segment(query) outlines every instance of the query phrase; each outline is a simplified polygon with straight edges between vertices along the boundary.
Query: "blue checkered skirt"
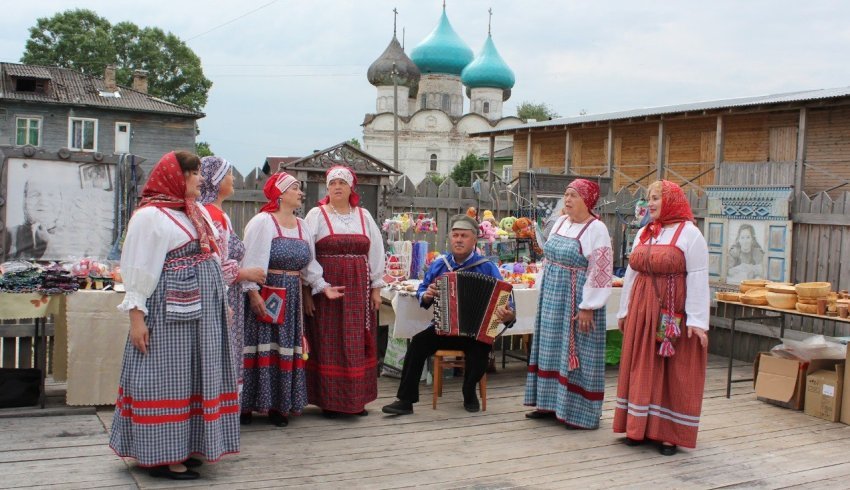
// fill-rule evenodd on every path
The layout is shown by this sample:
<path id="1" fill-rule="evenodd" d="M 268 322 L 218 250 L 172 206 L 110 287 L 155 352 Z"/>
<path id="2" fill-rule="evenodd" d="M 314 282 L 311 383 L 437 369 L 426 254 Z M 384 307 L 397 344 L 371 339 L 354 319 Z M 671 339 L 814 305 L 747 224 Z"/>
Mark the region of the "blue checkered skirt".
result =
<path id="1" fill-rule="evenodd" d="M 526 385 L 524 404 L 542 411 L 554 412 L 558 420 L 568 425 L 588 429 L 596 429 L 599 425 L 604 388 L 605 308 L 600 308 L 594 312 L 595 329 L 589 333 L 575 332 L 576 351 L 579 359 L 579 367 L 569 371 L 569 346 L 571 329 L 579 327 L 572 319 L 577 313 L 577 309 L 582 300 L 588 262 L 581 252 L 579 240 L 554 234 L 545 244 L 544 253 L 547 259 L 541 284 L 535 328 L 531 349 Z M 576 274 L 574 291 L 572 276 Z"/>
<path id="2" fill-rule="evenodd" d="M 238 452 L 240 439 L 238 397 L 230 344 L 228 339 L 226 301 L 221 269 L 211 256 L 202 261 L 192 260 L 201 252 L 198 242 L 194 241 L 169 252 L 157 287 L 146 303 L 149 311 L 146 321 L 151 336 L 146 356 L 142 354 L 127 339 L 109 445 L 119 456 L 134 458 L 144 467 L 178 463 L 195 454 L 214 462 L 226 454 Z"/>

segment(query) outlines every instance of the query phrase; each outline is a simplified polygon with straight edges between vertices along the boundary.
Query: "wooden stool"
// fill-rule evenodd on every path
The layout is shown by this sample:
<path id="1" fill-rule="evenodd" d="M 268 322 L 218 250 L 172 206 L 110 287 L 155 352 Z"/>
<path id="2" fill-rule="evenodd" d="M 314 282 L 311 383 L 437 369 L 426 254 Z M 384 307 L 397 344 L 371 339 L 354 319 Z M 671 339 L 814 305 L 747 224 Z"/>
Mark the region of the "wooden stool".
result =
<path id="1" fill-rule="evenodd" d="M 436 410 L 438 397 L 442 396 L 443 376 L 443 370 L 453 368 L 459 368 L 463 369 L 465 367 L 464 352 L 459 350 L 439 350 L 434 354 L 433 373 L 434 382 L 433 387 L 433 397 L 432 408 Z M 487 402 L 486 393 L 486 387 L 487 377 L 486 371 L 479 384 L 482 411 L 486 411 Z M 446 356 L 454 359 L 444 359 Z"/>

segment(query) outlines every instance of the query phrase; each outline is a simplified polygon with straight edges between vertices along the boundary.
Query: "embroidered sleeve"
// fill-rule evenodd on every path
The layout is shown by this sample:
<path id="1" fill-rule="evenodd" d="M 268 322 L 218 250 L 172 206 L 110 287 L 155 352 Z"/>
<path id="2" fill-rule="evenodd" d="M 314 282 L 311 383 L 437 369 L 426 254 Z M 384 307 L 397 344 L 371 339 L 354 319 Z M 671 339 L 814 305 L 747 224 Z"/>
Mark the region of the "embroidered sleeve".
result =
<path id="1" fill-rule="evenodd" d="M 610 297 L 613 271 L 613 254 L 609 235 L 607 229 L 602 222 L 596 222 L 586 232 L 588 249 L 589 247 L 587 277 L 582 292 L 582 300 L 578 308 L 595 310 L 604 307 Z"/>

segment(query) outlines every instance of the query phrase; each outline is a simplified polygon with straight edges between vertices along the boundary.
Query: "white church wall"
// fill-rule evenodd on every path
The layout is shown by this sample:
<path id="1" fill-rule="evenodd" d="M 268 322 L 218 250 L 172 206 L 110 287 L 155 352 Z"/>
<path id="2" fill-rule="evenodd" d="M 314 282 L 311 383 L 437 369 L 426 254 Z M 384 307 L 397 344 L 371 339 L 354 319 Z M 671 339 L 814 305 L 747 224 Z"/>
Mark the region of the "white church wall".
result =
<path id="1" fill-rule="evenodd" d="M 413 131 L 420 131 L 428 133 L 434 133 L 443 132 L 447 133 L 453 128 L 453 124 L 451 120 L 444 112 L 437 110 L 420 110 L 412 116 L 408 127 Z"/>
<path id="2" fill-rule="evenodd" d="M 491 129 L 491 126 L 489 122 L 486 118 L 477 114 L 465 114 L 458 123 L 457 128 L 459 132 L 467 134 Z"/>
<path id="3" fill-rule="evenodd" d="M 394 109 L 393 105 L 394 89 L 392 86 L 377 86 L 376 113 L 388 112 L 392 113 Z M 408 115 L 409 106 L 407 102 L 409 94 L 409 88 L 404 86 L 399 86 L 398 89 L 399 102 L 398 109 L 398 114 L 403 117 Z"/>

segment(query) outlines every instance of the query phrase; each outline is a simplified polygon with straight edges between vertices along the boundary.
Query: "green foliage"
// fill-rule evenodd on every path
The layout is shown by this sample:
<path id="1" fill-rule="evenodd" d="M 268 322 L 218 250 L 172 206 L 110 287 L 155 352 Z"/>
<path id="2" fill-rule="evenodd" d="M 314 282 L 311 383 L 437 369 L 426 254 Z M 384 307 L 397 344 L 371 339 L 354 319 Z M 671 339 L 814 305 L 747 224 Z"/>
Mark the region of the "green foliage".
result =
<path id="1" fill-rule="evenodd" d="M 430 173 L 432 174 L 428 174 L 428 178 L 430 178 L 435 185 L 439 187 L 442 183 L 446 180 L 447 176 L 434 173 Z"/>
<path id="2" fill-rule="evenodd" d="M 199 157 L 212 156 L 215 154 L 211 149 L 209 143 L 204 141 L 200 141 L 196 143 L 196 147 L 195 152 Z"/>
<path id="3" fill-rule="evenodd" d="M 485 164 L 474 154 L 467 154 L 455 167 L 449 175 L 459 187 L 467 187 L 471 186 L 471 172 L 475 170 L 481 170 L 485 168 Z"/>
<path id="4" fill-rule="evenodd" d="M 201 110 L 207 102 L 207 94 L 213 83 L 204 76 L 199 57 L 178 37 L 154 27 L 141 28 L 131 22 L 121 22 L 113 26 L 108 20 L 87 9 L 76 9 L 57 13 L 53 17 L 37 19 L 35 26 L 30 28 L 30 36 L 21 59 L 22 63 L 64 67 L 95 76 L 101 76 L 107 64 L 116 64 L 116 82 L 120 85 L 132 87 L 133 70 L 140 69 L 148 71 L 148 93 L 173 103 Z"/>
<path id="5" fill-rule="evenodd" d="M 360 142 L 357 138 L 352 138 L 346 142 L 348 143 L 348 144 L 355 147 L 359 149 L 362 149 Z"/>
<path id="6" fill-rule="evenodd" d="M 530 119 L 534 119 L 538 121 L 546 121 L 550 119 L 554 119 L 560 117 L 555 111 L 548 107 L 546 103 L 535 103 L 524 101 L 517 107 L 517 116 L 524 121 Z"/>

